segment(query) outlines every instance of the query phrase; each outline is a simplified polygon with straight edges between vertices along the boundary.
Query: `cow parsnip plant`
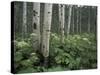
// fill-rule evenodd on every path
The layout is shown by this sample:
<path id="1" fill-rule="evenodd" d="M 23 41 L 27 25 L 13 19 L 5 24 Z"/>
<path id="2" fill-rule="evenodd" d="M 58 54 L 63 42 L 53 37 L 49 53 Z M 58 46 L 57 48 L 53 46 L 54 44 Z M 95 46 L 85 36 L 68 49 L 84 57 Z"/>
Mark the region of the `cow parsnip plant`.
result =
<path id="1" fill-rule="evenodd" d="M 50 50 L 49 57 L 48 62 L 49 60 L 48 67 L 43 67 L 45 66 L 41 65 L 43 63 L 39 60 L 43 60 L 43 59 L 40 54 L 35 51 L 32 46 L 32 40 L 35 34 L 33 36 L 33 34 L 28 38 L 27 38 L 24 40 L 19 39 L 14 40 L 15 44 L 15 54 L 14 52 L 15 61 L 14 59 L 15 65 L 16 73 L 21 73 L 38 72 L 55 71 L 63 71 L 61 70 L 65 71 L 68 70 L 81 69 L 96 68 L 97 62 L 97 54 L 96 43 L 96 39 L 95 35 L 91 34 L 88 34 L 74 35 L 65 36 L 64 42 L 62 45 L 60 42 L 60 35 L 59 35 L 55 33 L 51 33 L 50 44 Z"/>

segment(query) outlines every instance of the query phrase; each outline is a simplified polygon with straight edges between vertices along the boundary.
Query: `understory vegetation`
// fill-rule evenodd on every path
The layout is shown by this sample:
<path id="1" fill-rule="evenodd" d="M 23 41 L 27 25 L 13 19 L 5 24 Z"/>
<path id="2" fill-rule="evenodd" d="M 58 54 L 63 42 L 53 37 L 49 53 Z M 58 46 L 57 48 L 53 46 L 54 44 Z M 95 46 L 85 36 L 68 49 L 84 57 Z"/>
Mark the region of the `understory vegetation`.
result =
<path id="1" fill-rule="evenodd" d="M 48 61 L 48 66 L 46 66 L 46 67 L 42 65 L 43 62 L 42 61 L 43 59 L 40 53 L 37 53 L 40 51 L 35 51 L 32 46 L 32 42 L 34 34 L 31 34 L 30 37 L 29 37 L 25 39 L 21 40 L 22 39 L 17 37 L 16 41 L 15 39 L 14 41 L 15 49 L 13 50 L 15 50 L 14 54 L 15 60 L 14 59 L 15 69 L 16 73 L 23 73 L 38 72 L 59 71 L 72 70 L 87 69 L 91 68 L 92 69 L 97 67 L 97 52 L 96 45 L 97 47 L 96 42 L 96 36 L 93 34 L 87 34 L 87 33 L 70 35 L 64 37 L 64 42 L 65 43 L 61 44 L 60 39 L 60 35 L 59 35 L 55 33 L 51 33 L 50 42 L 50 47 Z"/>

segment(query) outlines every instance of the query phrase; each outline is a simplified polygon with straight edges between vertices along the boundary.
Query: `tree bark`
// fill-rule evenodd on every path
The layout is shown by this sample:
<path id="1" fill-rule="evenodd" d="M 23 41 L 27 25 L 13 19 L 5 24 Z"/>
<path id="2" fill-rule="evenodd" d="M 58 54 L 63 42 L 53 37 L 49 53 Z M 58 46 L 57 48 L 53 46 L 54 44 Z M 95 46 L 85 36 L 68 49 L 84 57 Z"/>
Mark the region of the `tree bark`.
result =
<path id="1" fill-rule="evenodd" d="M 90 33 L 90 7 L 87 8 L 89 8 L 88 13 L 88 33 Z"/>
<path id="2" fill-rule="evenodd" d="M 46 67 L 48 63 L 49 49 L 49 43 L 50 37 L 51 27 L 52 13 L 52 4 L 45 3 L 47 4 L 45 4 L 44 13 L 44 20 L 42 34 L 42 45 L 41 43 L 42 54 L 44 58 L 44 63 L 42 64 Z"/>
<path id="3" fill-rule="evenodd" d="M 67 35 L 69 35 L 70 31 L 71 21 L 72 9 L 72 5 L 70 5 L 69 8 L 69 13 L 68 20 L 68 24 Z"/>
<path id="4" fill-rule="evenodd" d="M 40 50 L 40 3 L 34 3 L 33 6 L 33 32 L 35 35 L 33 38 L 33 48 L 36 50 Z"/>
<path id="5" fill-rule="evenodd" d="M 64 30 L 65 18 L 65 5 L 61 4 L 59 4 L 59 21 L 61 34 L 61 41 L 60 39 L 61 43 L 64 43 Z"/>
<path id="6" fill-rule="evenodd" d="M 73 21 L 72 19 L 73 23 L 74 24 L 72 24 L 73 26 L 72 31 L 74 35 L 74 27 L 75 29 L 74 25 L 75 21 L 74 23 L 74 6 L 73 8 Z"/>
<path id="7" fill-rule="evenodd" d="M 79 30 L 78 31 L 79 27 L 79 8 L 78 10 L 79 6 L 78 4 L 77 9 L 77 34 Z"/>
<path id="8" fill-rule="evenodd" d="M 27 3 L 25 1 L 23 4 L 23 19 L 22 32 L 22 39 L 26 38 L 27 32 Z"/>
<path id="9" fill-rule="evenodd" d="M 42 46 L 41 44 L 42 48 L 41 46 L 43 56 L 46 58 L 49 56 L 49 43 L 50 35 L 51 27 L 52 13 L 52 4 L 45 3 L 47 4 L 45 4 L 44 13 L 44 19 L 43 28 L 42 32 L 43 30 L 42 35 Z"/>
<path id="10" fill-rule="evenodd" d="M 79 13 L 80 23 L 79 21 L 80 25 L 79 23 L 80 27 L 80 34 L 81 32 L 81 7 L 80 5 Z"/>

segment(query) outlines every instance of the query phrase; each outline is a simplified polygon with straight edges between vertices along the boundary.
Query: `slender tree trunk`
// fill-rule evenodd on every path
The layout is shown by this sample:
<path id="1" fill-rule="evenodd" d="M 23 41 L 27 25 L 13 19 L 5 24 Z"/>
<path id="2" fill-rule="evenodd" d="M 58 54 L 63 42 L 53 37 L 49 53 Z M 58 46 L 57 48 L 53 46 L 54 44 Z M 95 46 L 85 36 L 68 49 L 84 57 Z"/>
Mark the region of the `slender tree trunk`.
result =
<path id="1" fill-rule="evenodd" d="M 88 33 L 90 33 L 90 8 L 89 6 L 88 15 Z"/>
<path id="2" fill-rule="evenodd" d="M 78 7 L 80 6 L 77 6 L 77 32 L 78 34 L 79 24 L 79 12 Z"/>
<path id="3" fill-rule="evenodd" d="M 74 27 L 75 29 L 74 25 L 74 6 L 73 8 L 73 21 L 72 19 L 73 23 L 73 24 L 72 24 L 73 26 L 72 31 L 74 35 Z"/>
<path id="4" fill-rule="evenodd" d="M 42 46 L 41 44 L 42 48 L 41 46 L 43 57 L 44 55 L 44 65 L 47 65 L 48 60 L 47 62 L 48 59 L 47 59 L 49 55 L 49 45 L 50 35 L 51 27 L 52 13 L 52 4 L 45 3 L 47 4 L 45 4 L 44 13 L 44 22 L 43 26 L 42 39 Z"/>
<path id="5" fill-rule="evenodd" d="M 94 33 L 98 32 L 97 31 L 97 7 L 95 7 L 93 8 L 94 12 Z"/>
<path id="6" fill-rule="evenodd" d="M 36 50 L 40 50 L 40 3 L 34 3 L 33 8 L 33 33 L 36 34 L 33 38 L 33 48 Z"/>
<path id="7" fill-rule="evenodd" d="M 64 30 L 65 18 L 65 5 L 61 4 L 59 4 L 59 21 L 61 34 L 61 43 L 64 43 Z"/>
<path id="8" fill-rule="evenodd" d="M 27 3 L 25 1 L 23 4 L 23 19 L 22 32 L 22 39 L 26 38 L 27 30 Z"/>
<path id="9" fill-rule="evenodd" d="M 81 33 L 81 5 L 80 7 L 79 11 L 80 9 L 79 13 L 80 17 L 79 15 L 80 21 L 79 23 L 80 23 L 79 26 L 80 24 L 80 33 Z"/>
<path id="10" fill-rule="evenodd" d="M 72 4 L 69 8 L 69 13 L 68 20 L 68 24 L 67 35 L 69 35 L 70 31 L 71 21 L 72 9 Z"/>

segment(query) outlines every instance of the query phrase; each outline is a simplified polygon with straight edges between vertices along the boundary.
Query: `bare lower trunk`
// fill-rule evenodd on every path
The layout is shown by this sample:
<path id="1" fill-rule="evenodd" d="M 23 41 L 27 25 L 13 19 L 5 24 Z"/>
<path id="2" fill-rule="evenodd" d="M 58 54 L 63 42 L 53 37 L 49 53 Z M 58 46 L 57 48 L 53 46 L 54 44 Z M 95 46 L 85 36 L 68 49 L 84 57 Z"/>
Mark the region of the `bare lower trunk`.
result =
<path id="1" fill-rule="evenodd" d="M 72 23 L 73 27 L 72 30 L 74 35 L 74 6 L 73 8 L 73 21 L 72 19 L 73 23 L 73 25 Z"/>
<path id="2" fill-rule="evenodd" d="M 40 50 L 40 3 L 34 3 L 33 8 L 33 32 L 35 35 L 33 38 L 33 48 L 37 50 Z"/>
<path id="3" fill-rule="evenodd" d="M 42 32 L 43 30 L 42 35 L 42 43 L 41 47 L 42 51 L 42 55 L 44 56 L 44 64 L 47 65 L 47 59 L 46 59 L 49 55 L 49 44 L 50 34 L 51 26 L 52 12 L 52 4 L 45 4 L 44 13 L 44 19 L 43 28 Z"/>
<path id="4" fill-rule="evenodd" d="M 79 23 L 80 27 L 80 34 L 81 32 L 81 5 L 80 7 L 80 13 L 79 11 L 80 18 L 79 16 L 80 20 L 80 25 Z"/>
<path id="5" fill-rule="evenodd" d="M 22 32 L 22 39 L 24 39 L 26 37 L 27 33 L 27 23 L 26 25 L 27 21 L 27 3 L 25 1 L 23 4 L 23 19 Z"/>
<path id="6" fill-rule="evenodd" d="M 64 29 L 65 17 L 65 5 L 61 4 L 59 4 L 59 21 L 61 34 L 61 41 L 60 39 L 61 43 L 64 43 Z"/>
<path id="7" fill-rule="evenodd" d="M 89 6 L 88 17 L 88 32 L 90 32 L 90 8 Z"/>
<path id="8" fill-rule="evenodd" d="M 44 15 L 44 22 L 43 27 L 42 40 L 42 48 L 41 46 L 42 50 L 42 53 L 44 57 L 44 66 L 48 65 L 47 64 L 47 60 L 49 59 L 45 59 L 49 56 L 49 44 L 50 34 L 51 26 L 52 12 L 52 4 L 45 4 Z"/>
<path id="9" fill-rule="evenodd" d="M 70 25 L 71 27 L 70 23 L 71 25 L 71 20 L 72 10 L 72 6 L 69 6 L 69 13 L 68 20 L 68 24 L 67 35 L 69 35 L 70 31 Z"/>
<path id="10" fill-rule="evenodd" d="M 79 12 L 78 7 L 80 6 L 77 6 L 77 34 L 79 30 L 78 31 L 79 27 Z"/>

